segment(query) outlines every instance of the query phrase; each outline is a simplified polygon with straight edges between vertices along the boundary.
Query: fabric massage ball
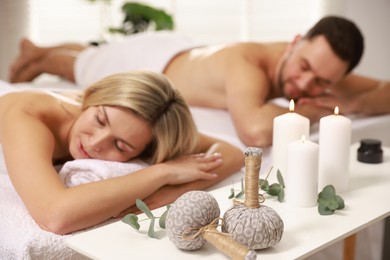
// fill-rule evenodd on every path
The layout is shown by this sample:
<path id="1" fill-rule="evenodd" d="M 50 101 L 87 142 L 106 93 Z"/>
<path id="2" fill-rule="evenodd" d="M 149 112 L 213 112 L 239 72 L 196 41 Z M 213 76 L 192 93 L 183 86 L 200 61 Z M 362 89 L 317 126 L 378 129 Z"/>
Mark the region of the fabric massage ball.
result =
<path id="1" fill-rule="evenodd" d="M 258 185 L 260 165 L 261 167 L 262 149 L 254 147 L 249 147 L 245 152 L 245 199 L 243 204 L 236 204 L 226 211 L 223 217 L 222 231 L 231 234 L 234 240 L 254 250 L 268 248 L 278 243 L 281 239 L 284 228 L 284 224 L 281 218 L 276 211 L 269 207 L 264 205 L 260 205 L 259 200 L 259 189 Z"/>
<path id="2" fill-rule="evenodd" d="M 241 244 L 236 241 L 228 234 L 224 234 L 217 229 L 220 218 L 220 211 L 218 203 L 212 195 L 203 191 L 191 191 L 182 195 L 173 203 L 168 212 L 166 219 L 166 230 L 169 238 L 179 249 L 188 250 L 195 250 L 199 249 L 208 241 L 220 251 L 231 257 L 231 259 L 238 260 L 254 260 L 257 256 L 256 252 Z"/>
<path id="3" fill-rule="evenodd" d="M 206 226 L 220 217 L 220 211 L 218 203 L 212 195 L 206 192 L 198 191 L 191 191 L 182 195 L 173 203 L 168 212 L 166 220 L 166 230 L 169 238 L 179 249 L 190 250 L 196 250 L 202 247 L 207 242 L 201 235 L 193 239 L 183 239 L 183 235 L 189 237 L 196 234 L 200 228 Z"/>
<path id="4" fill-rule="evenodd" d="M 270 247 L 278 243 L 281 239 L 284 227 L 283 222 L 278 214 L 271 208 L 263 205 L 259 208 L 249 208 L 244 205 L 240 204 L 229 209 L 224 215 L 224 224 L 222 230 L 225 232 L 232 234 L 234 240 L 255 250 L 258 249 L 262 249 Z"/>

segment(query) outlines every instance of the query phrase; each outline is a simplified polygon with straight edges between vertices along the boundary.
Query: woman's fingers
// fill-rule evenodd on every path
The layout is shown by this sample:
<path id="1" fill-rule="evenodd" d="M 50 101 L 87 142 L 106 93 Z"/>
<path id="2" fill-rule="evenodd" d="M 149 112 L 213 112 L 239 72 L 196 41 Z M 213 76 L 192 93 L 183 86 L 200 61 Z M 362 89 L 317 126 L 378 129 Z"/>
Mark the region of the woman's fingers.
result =
<path id="1" fill-rule="evenodd" d="M 201 172 L 199 176 L 199 179 L 206 180 L 212 180 L 217 178 L 219 176 L 215 173 L 203 172 Z"/>

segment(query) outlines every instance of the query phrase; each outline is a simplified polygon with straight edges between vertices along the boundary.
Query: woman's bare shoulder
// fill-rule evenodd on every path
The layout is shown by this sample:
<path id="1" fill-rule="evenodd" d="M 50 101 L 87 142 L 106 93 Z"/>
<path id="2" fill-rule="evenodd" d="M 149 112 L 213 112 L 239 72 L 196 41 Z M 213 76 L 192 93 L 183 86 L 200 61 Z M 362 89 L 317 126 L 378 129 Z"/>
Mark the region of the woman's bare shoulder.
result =
<path id="1" fill-rule="evenodd" d="M 40 103 L 44 101 L 48 102 L 54 99 L 55 98 L 51 96 L 47 93 L 40 91 L 18 91 L 16 92 L 12 92 L 7 94 L 0 97 L 0 104 L 11 104 L 24 106 L 33 103 Z"/>
<path id="2" fill-rule="evenodd" d="M 10 93 L 5 95 L 0 98 L 0 119 L 7 113 L 26 113 L 37 117 L 51 115 L 55 115 L 56 113 L 60 113 L 64 110 L 64 106 L 68 106 L 68 104 L 64 105 L 61 101 L 55 97 L 44 92 L 38 91 L 22 91 L 18 92 Z"/>

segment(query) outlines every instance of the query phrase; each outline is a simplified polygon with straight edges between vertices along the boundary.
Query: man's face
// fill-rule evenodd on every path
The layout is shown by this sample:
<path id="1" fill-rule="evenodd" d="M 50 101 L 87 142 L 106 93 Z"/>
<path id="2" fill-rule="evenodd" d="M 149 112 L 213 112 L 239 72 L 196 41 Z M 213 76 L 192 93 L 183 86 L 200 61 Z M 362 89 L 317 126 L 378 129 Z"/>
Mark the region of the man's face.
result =
<path id="1" fill-rule="evenodd" d="M 284 61 L 280 71 L 279 79 L 284 95 L 289 99 L 296 99 L 305 96 L 313 97 L 323 94 L 325 90 L 330 89 L 344 76 L 347 70 L 348 63 L 340 59 L 333 51 L 324 36 L 318 36 L 310 40 L 302 39 L 293 45 Z"/>

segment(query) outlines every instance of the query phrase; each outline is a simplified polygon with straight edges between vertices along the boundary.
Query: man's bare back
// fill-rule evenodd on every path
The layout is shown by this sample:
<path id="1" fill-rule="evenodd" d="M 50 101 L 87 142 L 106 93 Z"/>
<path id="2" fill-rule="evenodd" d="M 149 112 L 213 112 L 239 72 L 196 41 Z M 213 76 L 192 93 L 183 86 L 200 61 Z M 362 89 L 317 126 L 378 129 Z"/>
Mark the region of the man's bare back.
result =
<path id="1" fill-rule="evenodd" d="M 274 43 L 270 44 L 250 43 L 245 43 L 223 44 L 196 48 L 180 53 L 171 60 L 163 72 L 173 83 L 180 91 L 190 105 L 222 109 L 228 109 L 226 93 L 226 87 L 229 76 L 233 76 L 235 68 L 237 64 L 243 62 L 252 69 L 256 76 L 261 70 L 267 74 L 272 75 L 276 65 L 276 61 L 279 59 L 288 43 Z M 270 88 L 267 100 L 280 95 L 273 88 L 272 83 L 268 86 L 258 86 Z M 239 88 L 240 84 L 235 87 Z"/>

